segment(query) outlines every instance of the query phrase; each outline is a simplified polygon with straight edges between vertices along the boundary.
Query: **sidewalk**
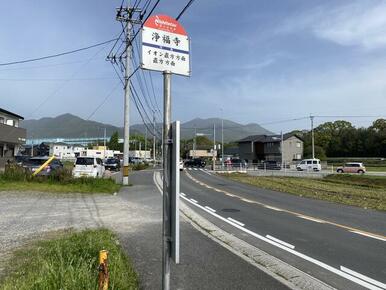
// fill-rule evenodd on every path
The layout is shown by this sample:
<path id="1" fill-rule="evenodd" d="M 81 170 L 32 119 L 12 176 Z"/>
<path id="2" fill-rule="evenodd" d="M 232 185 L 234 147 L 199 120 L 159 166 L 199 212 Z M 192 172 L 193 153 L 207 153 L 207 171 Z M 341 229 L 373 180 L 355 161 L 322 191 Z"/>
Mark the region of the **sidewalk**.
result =
<path id="1" fill-rule="evenodd" d="M 199 232 L 188 222 L 181 217 L 181 263 L 177 265 L 172 264 L 171 273 L 171 289 L 288 289 L 288 288 Z M 162 226 L 161 222 L 162 200 L 160 195 L 153 182 L 153 171 L 135 172 L 130 175 L 130 181 L 134 186 L 124 188 L 117 196 L 127 205 L 128 214 L 127 223 L 114 223 L 110 225 L 118 234 L 124 248 L 132 259 L 141 282 L 142 289 L 161 289 L 161 268 L 162 264 L 161 255 L 162 251 L 161 244 L 161 237 Z"/>

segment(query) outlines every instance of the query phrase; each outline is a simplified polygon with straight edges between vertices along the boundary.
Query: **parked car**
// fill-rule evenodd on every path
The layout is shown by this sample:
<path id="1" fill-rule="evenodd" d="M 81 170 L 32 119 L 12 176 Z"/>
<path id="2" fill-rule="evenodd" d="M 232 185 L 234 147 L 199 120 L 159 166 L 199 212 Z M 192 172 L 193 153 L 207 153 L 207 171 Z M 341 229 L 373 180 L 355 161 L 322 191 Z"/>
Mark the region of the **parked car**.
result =
<path id="1" fill-rule="evenodd" d="M 296 169 L 299 171 L 304 171 L 302 170 L 311 171 L 321 171 L 321 166 L 320 159 L 313 158 L 315 159 L 305 159 L 300 162 L 297 166 Z"/>
<path id="2" fill-rule="evenodd" d="M 104 175 L 105 167 L 104 167 L 102 159 L 94 157 L 77 157 L 77 158 L 74 165 L 73 172 L 73 176 L 76 177 L 92 177 L 96 178 L 101 177 Z"/>
<path id="3" fill-rule="evenodd" d="M 353 163 L 345 163 L 343 166 L 337 167 L 336 171 L 339 173 L 355 173 L 364 174 L 366 171 L 366 169 L 363 163 L 355 162 L 351 162 Z"/>
<path id="4" fill-rule="evenodd" d="M 234 168 L 244 168 L 248 165 L 247 164 L 245 161 L 238 158 L 232 158 L 230 161 L 230 165 Z"/>
<path id="5" fill-rule="evenodd" d="M 193 167 L 204 168 L 206 166 L 206 162 L 203 160 L 199 158 L 194 158 L 196 159 L 190 159 L 185 161 L 184 164 L 185 167 Z"/>
<path id="6" fill-rule="evenodd" d="M 143 159 L 139 157 L 129 157 L 129 163 L 134 164 L 139 164 L 143 163 Z"/>
<path id="7" fill-rule="evenodd" d="M 104 163 L 105 169 L 111 170 L 114 171 L 119 171 L 120 169 L 120 160 L 116 158 L 107 158 Z"/>
<path id="8" fill-rule="evenodd" d="M 46 156 L 39 156 L 37 157 L 33 157 L 26 159 L 21 163 L 24 168 L 32 173 L 39 169 L 50 157 Z M 63 168 L 63 164 L 58 159 L 54 159 L 38 173 L 38 175 L 45 176 L 47 176 L 58 170 Z"/>

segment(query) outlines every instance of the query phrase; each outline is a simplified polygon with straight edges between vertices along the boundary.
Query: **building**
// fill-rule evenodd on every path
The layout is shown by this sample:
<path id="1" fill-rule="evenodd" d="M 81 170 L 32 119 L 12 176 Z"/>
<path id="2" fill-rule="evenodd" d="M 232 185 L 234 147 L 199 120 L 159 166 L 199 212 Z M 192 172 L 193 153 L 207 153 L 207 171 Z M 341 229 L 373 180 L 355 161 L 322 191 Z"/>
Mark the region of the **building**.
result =
<path id="1" fill-rule="evenodd" d="M 61 142 L 57 142 L 59 143 L 51 143 L 50 146 L 49 154 L 50 156 L 54 155 L 59 159 L 67 160 L 66 159 L 74 160 L 77 156 L 80 156 L 82 151 L 85 150 L 85 147 L 81 145 L 74 145 Z"/>
<path id="2" fill-rule="evenodd" d="M 0 167 L 3 167 L 6 161 L 12 158 L 18 154 L 20 150 L 22 145 L 25 144 L 26 138 L 26 130 L 19 127 L 20 121 L 24 119 L 23 117 L 14 113 L 8 111 L 4 109 L 0 108 Z"/>
<path id="3" fill-rule="evenodd" d="M 247 163 L 258 163 L 262 161 L 272 161 L 290 163 L 293 161 L 301 160 L 303 157 L 303 140 L 295 134 L 288 133 L 283 135 L 283 141 L 281 135 L 252 135 L 238 141 L 240 159 L 249 161 Z"/>

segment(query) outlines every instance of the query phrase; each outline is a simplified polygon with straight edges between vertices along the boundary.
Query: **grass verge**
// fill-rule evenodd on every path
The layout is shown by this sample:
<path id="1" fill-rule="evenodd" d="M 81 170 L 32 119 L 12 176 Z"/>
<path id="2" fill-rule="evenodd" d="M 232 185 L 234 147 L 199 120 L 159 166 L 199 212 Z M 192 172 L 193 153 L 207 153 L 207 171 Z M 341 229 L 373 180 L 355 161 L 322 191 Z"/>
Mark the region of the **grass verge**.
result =
<path id="1" fill-rule="evenodd" d="M 114 180 L 110 179 L 94 178 L 74 178 L 72 175 L 72 171 L 68 169 L 57 170 L 48 176 L 32 176 L 31 173 L 18 166 L 10 166 L 4 171 L 6 172 L 0 174 L 0 191 L 10 190 L 25 191 L 57 192 L 64 193 L 68 193 L 72 192 L 77 193 L 112 193 L 116 192 L 120 189 L 120 185 L 116 184 Z"/>
<path id="2" fill-rule="evenodd" d="M 12 261 L 6 269 L 6 274 L 0 282 L 0 290 L 55 289 L 98 289 L 97 281 L 98 273 L 98 252 L 103 249 L 109 251 L 109 261 L 110 283 L 109 289 L 138 289 L 138 279 L 129 260 L 125 255 L 122 250 L 115 235 L 110 231 L 106 229 L 99 229 L 97 230 L 88 230 L 81 232 L 68 231 L 65 235 L 61 234 L 55 239 L 36 242 L 27 248 L 15 252 Z"/>
<path id="3" fill-rule="evenodd" d="M 379 210 L 386 211 L 386 178 L 377 176 L 355 175 L 330 175 L 322 179 L 315 179 L 292 177 L 272 177 L 250 176 L 246 174 L 237 173 L 222 175 L 236 181 L 253 185 L 259 187 L 276 191 L 284 192 L 296 195 L 350 205 Z"/>

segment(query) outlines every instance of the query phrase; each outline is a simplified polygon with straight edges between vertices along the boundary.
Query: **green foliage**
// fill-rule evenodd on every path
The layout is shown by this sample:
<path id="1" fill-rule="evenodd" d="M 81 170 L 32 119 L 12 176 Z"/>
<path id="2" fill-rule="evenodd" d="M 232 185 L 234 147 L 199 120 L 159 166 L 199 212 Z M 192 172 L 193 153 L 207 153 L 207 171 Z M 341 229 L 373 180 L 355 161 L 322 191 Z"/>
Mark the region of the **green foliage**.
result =
<path id="1" fill-rule="evenodd" d="M 79 232 L 69 231 L 59 234 L 61 237 L 55 239 L 40 241 L 25 249 L 19 250 L 15 253 L 13 258 L 6 271 L 8 274 L 1 282 L 0 290 L 59 289 L 98 289 L 98 255 L 100 250 L 108 250 L 109 254 L 109 264 L 110 281 L 109 289 L 138 289 L 138 279 L 133 267 L 128 259 L 125 255 L 115 235 L 107 229 L 81 231 Z"/>
<path id="2" fill-rule="evenodd" d="M 315 128 L 314 132 L 315 138 L 315 145 L 320 146 L 328 157 L 350 157 L 354 156 L 359 157 L 386 157 L 386 119 L 378 119 L 368 128 L 354 128 L 350 122 L 340 120 L 333 122 L 327 122 L 322 124 Z M 309 132 L 301 135 L 305 142 L 304 147 L 309 151 L 308 147 L 311 146 L 311 132 Z M 323 152 L 319 152 L 323 157 Z M 318 154 L 315 155 L 319 158 Z"/>
<path id="3" fill-rule="evenodd" d="M 86 193 L 112 193 L 116 192 L 120 189 L 120 185 L 116 184 L 114 180 L 110 179 L 85 177 L 79 178 L 74 178 L 72 175 L 72 169 L 66 168 L 59 170 L 57 170 L 48 176 L 32 176 L 29 172 L 24 170 L 22 167 L 14 165 L 9 165 L 5 171 L 6 172 L 0 174 L 0 190 L 31 190 L 53 192 L 63 192 Z"/>
<path id="4" fill-rule="evenodd" d="M 315 157 L 322 160 L 326 160 L 326 154 L 323 148 L 324 147 L 319 146 L 315 146 Z M 308 146 L 304 148 L 304 158 L 312 158 L 312 146 L 308 145 Z"/>
<path id="5" fill-rule="evenodd" d="M 139 164 L 135 164 L 131 167 L 132 169 L 133 170 L 137 170 L 135 171 L 147 169 L 149 166 L 149 164 L 147 163 L 137 163 Z"/>
<path id="6" fill-rule="evenodd" d="M 112 150 L 120 150 L 121 148 L 121 147 L 119 143 L 119 135 L 117 131 L 115 131 L 110 138 L 110 140 L 108 144 L 109 149 Z"/>

